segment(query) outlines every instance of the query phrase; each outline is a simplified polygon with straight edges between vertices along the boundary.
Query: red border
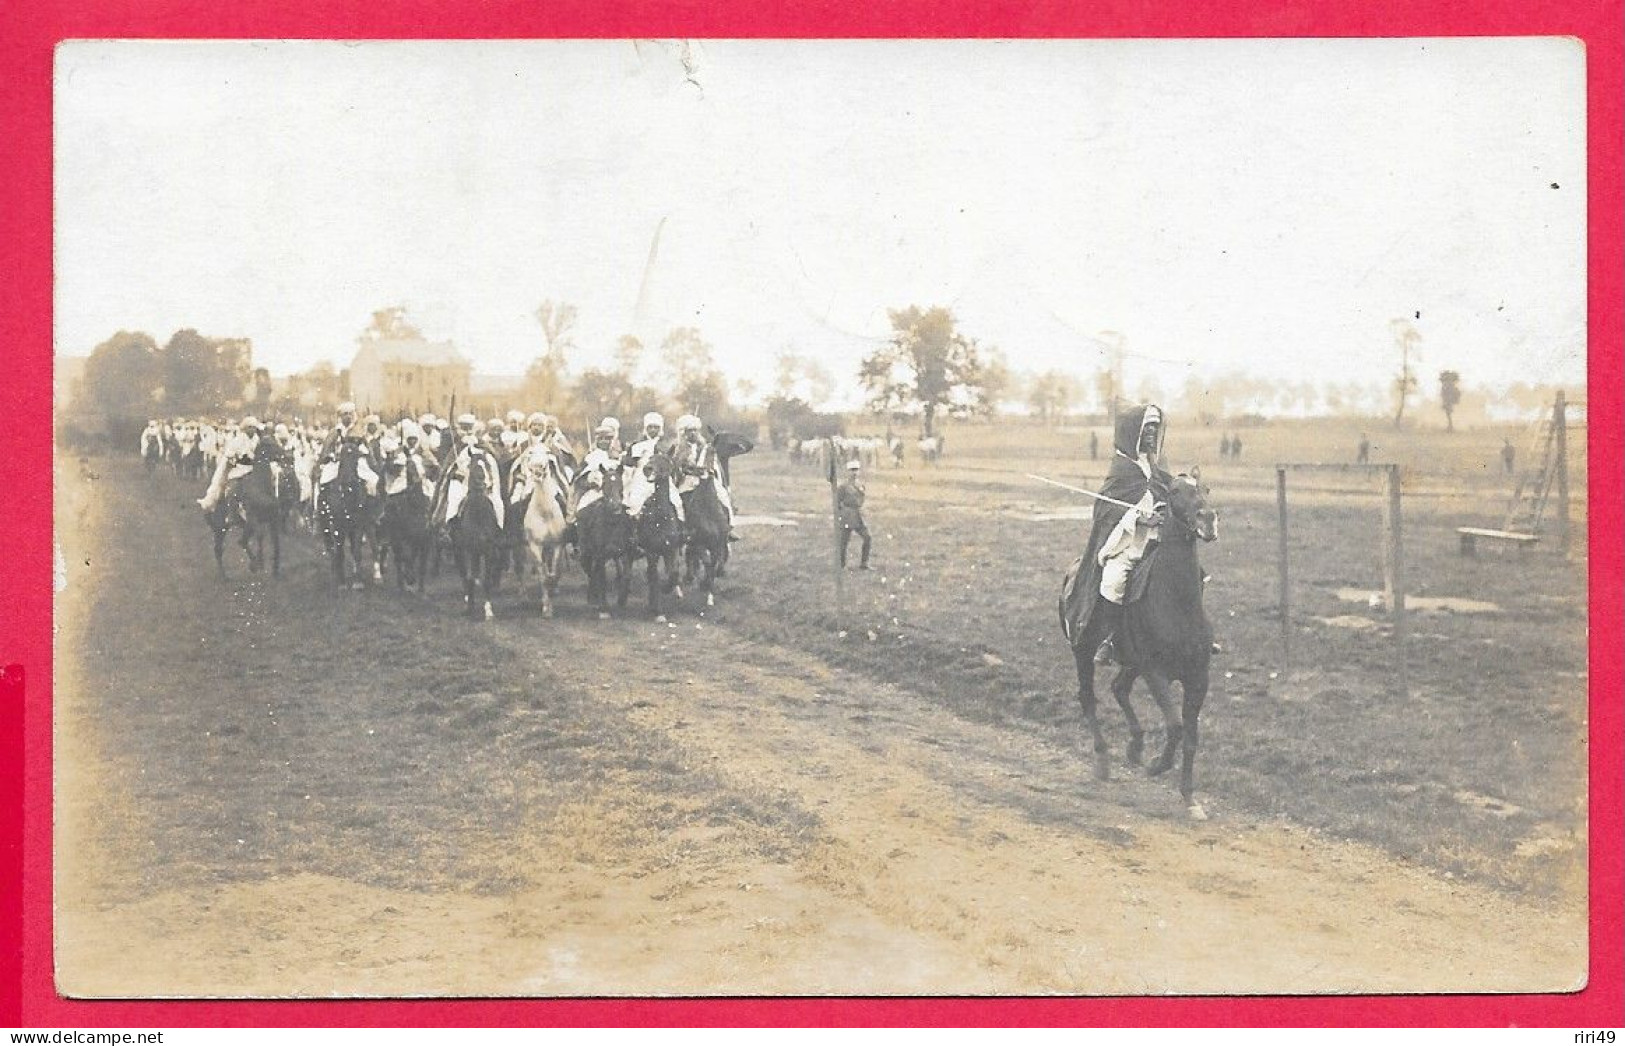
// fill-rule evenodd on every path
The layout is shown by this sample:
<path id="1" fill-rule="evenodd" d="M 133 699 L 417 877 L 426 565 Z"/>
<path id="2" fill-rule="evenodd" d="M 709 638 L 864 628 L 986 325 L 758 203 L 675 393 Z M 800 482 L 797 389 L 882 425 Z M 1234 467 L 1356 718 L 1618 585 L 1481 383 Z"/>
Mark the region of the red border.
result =
<path id="1" fill-rule="evenodd" d="M 972 0 L 803 0 L 787 5 L 689 0 L 567 0 L 545 6 L 526 0 L 241 0 L 225 5 L 206 0 L 61 0 L 8 6 L 0 24 L 0 162 L 6 193 L 0 209 L 0 338 L 13 380 L 0 384 L 0 490 L 6 491 L 9 526 L 0 527 L 0 662 L 24 665 L 29 689 L 0 684 L 0 758 L 7 770 L 0 794 L 0 1027 L 853 1025 L 1146 1026 L 1625 1026 L 1625 981 L 1621 966 L 1621 780 L 1622 584 L 1625 550 L 1622 541 L 1622 278 L 1622 0 L 1421 0 L 1376 4 L 1354 0 L 1213 0 L 1156 5 L 1119 0 L 1073 9 L 1055 0 L 1029 0 L 1000 9 Z M 51 93 L 53 46 L 71 38 L 166 37 L 225 38 L 806 37 L 1445 36 L 1571 35 L 1588 46 L 1591 579 L 1592 966 L 1587 990 L 1566 996 L 1376 997 L 1197 999 L 566 1001 L 493 1002 L 83 1003 L 59 999 L 52 988 L 50 916 L 51 458 Z M 18 738 L 27 746 L 22 789 L 13 770 Z M 23 866 L 23 891 L 14 889 L 17 865 Z"/>

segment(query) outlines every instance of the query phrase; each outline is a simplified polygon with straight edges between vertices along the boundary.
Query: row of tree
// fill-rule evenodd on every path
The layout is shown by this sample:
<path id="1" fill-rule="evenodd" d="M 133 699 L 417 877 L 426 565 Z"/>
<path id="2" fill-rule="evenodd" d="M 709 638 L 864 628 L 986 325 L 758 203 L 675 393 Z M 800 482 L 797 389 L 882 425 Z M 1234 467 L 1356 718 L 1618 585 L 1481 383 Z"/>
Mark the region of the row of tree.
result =
<path id="1" fill-rule="evenodd" d="M 605 416 L 634 417 L 652 409 L 694 412 L 720 425 L 748 423 L 734 405 L 733 393 L 750 402 L 768 391 L 760 418 L 775 432 L 807 437 L 828 435 L 840 420 L 816 410 L 837 392 L 837 379 L 817 357 L 789 350 L 779 353 L 772 388 L 762 391 L 748 381 L 729 382 L 716 362 L 713 346 L 692 325 L 672 329 L 652 351 L 630 333 L 617 339 L 610 364 L 573 373 L 569 363 L 577 345 L 578 310 L 570 303 L 547 300 L 534 312 L 544 342 L 516 393 L 522 405 L 543 406 L 581 426 Z M 1111 367 L 1086 379 L 1057 368 L 1038 373 L 1013 373 L 999 350 L 961 332 L 950 309 L 912 306 L 889 312 L 891 335 L 861 361 L 857 376 L 872 414 L 888 419 L 917 419 L 924 433 L 934 432 L 938 418 L 992 413 L 1008 402 L 1023 402 L 1032 415 L 1050 424 L 1081 414 L 1106 415 L 1118 391 Z M 146 333 L 120 331 L 93 350 L 77 398 L 115 424 L 157 416 L 202 416 L 244 411 L 297 415 L 311 403 L 334 404 L 349 396 L 348 372 L 325 361 L 289 377 L 275 398 L 269 372 L 252 366 L 252 347 L 248 339 L 208 337 L 184 328 L 160 346 Z M 1418 384 L 1413 367 L 1418 339 L 1412 326 L 1396 320 L 1396 343 L 1402 354 L 1400 374 L 1389 391 L 1378 384 L 1283 382 L 1240 374 L 1188 379 L 1172 397 L 1152 379 L 1133 389 L 1134 400 L 1157 402 L 1212 425 L 1240 417 L 1286 414 L 1379 414 L 1397 398 L 1396 425 Z M 1540 386 L 1516 386 L 1494 397 L 1482 390 L 1464 390 L 1459 372 L 1447 369 L 1438 375 L 1438 403 L 1451 429 L 1460 408 L 1476 420 L 1497 404 L 1517 414 L 1542 409 L 1551 391 Z M 401 305 L 377 311 L 358 340 L 423 340 Z"/>
<path id="2" fill-rule="evenodd" d="M 161 415 L 193 416 L 249 409 L 266 410 L 271 401 L 272 383 L 268 370 L 252 366 L 252 346 L 248 339 L 207 337 L 190 328 L 177 331 L 160 347 L 149 333 L 120 331 L 94 348 L 86 364 L 77 398 L 114 425 Z"/>

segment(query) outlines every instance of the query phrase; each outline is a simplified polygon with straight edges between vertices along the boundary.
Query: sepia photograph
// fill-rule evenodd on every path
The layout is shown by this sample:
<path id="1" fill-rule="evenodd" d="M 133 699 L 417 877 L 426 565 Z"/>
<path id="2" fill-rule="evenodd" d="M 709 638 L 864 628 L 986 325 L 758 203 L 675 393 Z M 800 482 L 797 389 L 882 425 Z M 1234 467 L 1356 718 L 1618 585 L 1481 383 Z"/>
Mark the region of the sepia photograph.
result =
<path id="1" fill-rule="evenodd" d="M 56 991 L 71 999 L 910 997 L 1576 993 L 1588 984 L 1587 51 L 1574 37 L 1417 39 L 911 40 L 69 40 L 54 60 L 53 958 Z"/>

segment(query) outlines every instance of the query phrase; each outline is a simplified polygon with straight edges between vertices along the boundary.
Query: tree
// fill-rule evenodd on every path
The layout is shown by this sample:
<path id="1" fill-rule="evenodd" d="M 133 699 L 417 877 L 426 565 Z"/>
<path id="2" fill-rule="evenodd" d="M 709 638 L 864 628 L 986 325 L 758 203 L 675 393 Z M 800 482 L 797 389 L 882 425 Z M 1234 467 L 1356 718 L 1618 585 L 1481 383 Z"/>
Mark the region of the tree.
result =
<path id="1" fill-rule="evenodd" d="M 617 371 L 630 381 L 635 379 L 644 354 L 645 348 L 641 340 L 632 334 L 623 334 L 617 341 L 614 351 Z"/>
<path id="2" fill-rule="evenodd" d="M 562 372 L 566 363 L 566 352 L 574 347 L 573 335 L 578 312 L 574 305 L 561 302 L 556 303 L 550 299 L 541 303 L 534 315 L 542 326 L 546 347 L 546 356 L 556 361 L 558 370 Z"/>
<path id="3" fill-rule="evenodd" d="M 788 350 L 780 352 L 776 360 L 774 392 L 779 398 L 803 400 L 809 404 L 826 402 L 834 393 L 834 378 L 828 368 L 819 360 Z"/>
<path id="4" fill-rule="evenodd" d="M 1419 357 L 1420 352 L 1417 346 L 1422 337 L 1408 319 L 1400 318 L 1390 321 L 1390 328 L 1401 354 L 1401 366 L 1394 383 L 1397 404 L 1393 425 L 1397 430 L 1402 424 L 1403 415 L 1410 395 L 1416 390 L 1418 383 L 1411 366 L 1413 354 Z"/>
<path id="5" fill-rule="evenodd" d="M 869 407 L 877 413 L 894 412 L 917 405 L 922 410 L 924 433 L 932 435 L 937 411 L 950 403 L 974 401 L 981 384 L 981 369 L 975 345 L 957 332 L 952 314 L 947 308 L 913 306 L 888 312 L 893 330 L 891 338 L 861 362 L 859 377 L 868 394 Z"/>
<path id="6" fill-rule="evenodd" d="M 677 400 L 681 410 L 711 421 L 727 410 L 729 401 L 726 383 L 719 371 L 713 370 L 697 374 L 677 390 Z"/>
<path id="7" fill-rule="evenodd" d="M 1079 387 L 1075 378 L 1061 371 L 1052 369 L 1034 377 L 1028 387 L 1027 404 L 1031 412 L 1047 424 L 1057 423 L 1068 413 L 1078 397 Z"/>
<path id="8" fill-rule="evenodd" d="M 418 341 L 424 340 L 424 336 L 420 330 L 405 319 L 406 308 L 403 304 L 378 310 L 372 313 L 371 321 L 360 337 L 361 343 L 369 343 L 393 340 Z"/>
<path id="9" fill-rule="evenodd" d="M 664 375 L 674 396 L 681 400 L 681 390 L 716 370 L 711 347 L 694 327 L 679 327 L 670 331 L 663 341 L 660 350 Z"/>
<path id="10" fill-rule="evenodd" d="M 1440 404 L 1447 417 L 1447 431 L 1453 432 L 1453 415 L 1462 398 L 1459 373 L 1452 370 L 1446 370 L 1439 373 L 1440 396 Z"/>
<path id="11" fill-rule="evenodd" d="M 94 348 L 86 364 L 83 380 L 84 393 L 111 422 L 143 421 L 155 415 L 163 378 L 160 352 L 153 338 L 148 334 L 121 330 Z"/>
<path id="12" fill-rule="evenodd" d="M 210 339 L 189 328 L 175 332 L 162 350 L 162 378 L 166 410 L 173 414 L 206 414 L 232 411 L 241 406 L 245 391 L 251 380 L 251 344 L 245 339 Z"/>
<path id="13" fill-rule="evenodd" d="M 976 412 L 984 414 L 996 413 L 1000 404 L 1010 392 L 1014 379 L 1002 351 L 996 347 L 983 350 L 973 342 L 973 348 L 981 362 L 979 383 L 974 392 Z"/>

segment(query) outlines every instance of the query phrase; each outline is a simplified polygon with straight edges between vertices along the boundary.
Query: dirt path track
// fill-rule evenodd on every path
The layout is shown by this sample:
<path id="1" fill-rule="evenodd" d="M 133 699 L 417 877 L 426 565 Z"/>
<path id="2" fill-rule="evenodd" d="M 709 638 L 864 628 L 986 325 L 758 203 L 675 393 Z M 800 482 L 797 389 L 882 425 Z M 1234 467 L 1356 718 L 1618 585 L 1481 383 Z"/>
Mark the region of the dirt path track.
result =
<path id="1" fill-rule="evenodd" d="M 1201 993 L 1566 990 L 1580 984 L 1585 966 L 1581 917 L 1442 878 L 1366 848 L 1226 815 L 1187 824 L 1173 785 L 1120 772 L 1111 784 L 1093 783 L 1073 739 L 1031 728 L 974 724 L 915 694 L 687 615 L 673 621 L 507 618 L 480 629 L 423 607 L 409 608 L 462 642 L 487 645 L 571 701 L 571 722 L 619 724 L 649 753 L 573 787 L 569 767 L 502 747 L 565 725 L 563 707 L 470 691 L 420 714 L 394 687 L 388 655 L 351 708 L 272 708 L 310 738 L 375 736 L 385 746 L 421 745 L 428 714 L 479 727 L 492 767 L 505 790 L 559 793 L 492 828 L 479 823 L 478 792 L 464 800 L 473 828 L 451 827 L 464 865 L 512 871 L 502 888 L 400 887 L 400 853 L 388 842 L 368 848 L 313 817 L 297 837 L 335 835 L 365 874 L 333 874 L 334 864 L 273 859 L 264 875 L 226 866 L 215 850 L 155 839 L 196 859 L 175 879 L 134 839 L 175 834 L 155 812 L 108 793 L 107 781 L 202 757 L 182 742 L 132 750 L 131 729 L 105 714 L 106 646 L 79 661 L 59 656 L 59 977 L 63 989 L 88 995 L 759 994 Z M 399 617 L 410 599 L 325 593 L 308 557 L 275 594 L 261 581 L 215 584 L 195 533 L 146 532 L 149 564 L 197 603 L 183 613 L 216 620 L 282 598 L 349 600 L 345 614 Z M 119 565 L 118 530 L 101 537 L 110 498 L 134 505 L 134 483 L 91 484 L 61 477 L 62 539 L 69 564 L 104 550 Z M 71 574 L 61 611 L 68 642 L 83 642 L 98 599 L 141 605 L 136 595 L 88 596 Z M 322 613 L 262 638 L 301 650 L 322 636 Z M 704 803 L 649 788 L 647 764 L 672 781 L 701 780 Z M 122 638 L 119 659 L 166 657 L 140 630 Z M 178 679 L 202 686 L 207 667 L 169 664 Z M 97 589 L 129 582 L 133 564 L 100 575 Z M 141 509 L 160 519 L 180 511 L 173 497 Z M 300 818 L 298 803 L 277 801 L 271 816 Z M 257 747 L 233 752 L 245 775 Z"/>

